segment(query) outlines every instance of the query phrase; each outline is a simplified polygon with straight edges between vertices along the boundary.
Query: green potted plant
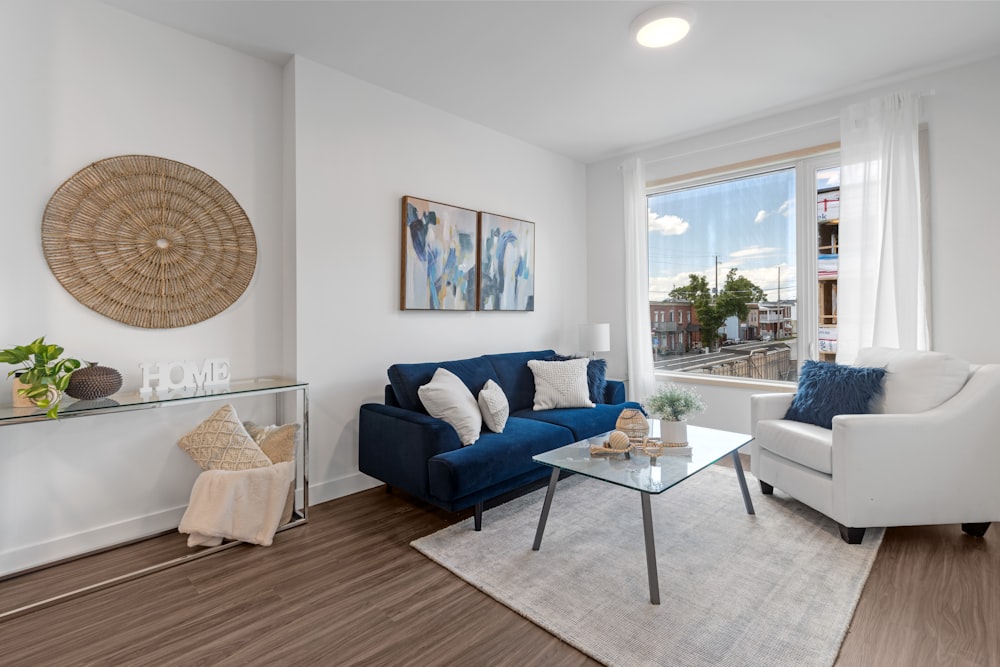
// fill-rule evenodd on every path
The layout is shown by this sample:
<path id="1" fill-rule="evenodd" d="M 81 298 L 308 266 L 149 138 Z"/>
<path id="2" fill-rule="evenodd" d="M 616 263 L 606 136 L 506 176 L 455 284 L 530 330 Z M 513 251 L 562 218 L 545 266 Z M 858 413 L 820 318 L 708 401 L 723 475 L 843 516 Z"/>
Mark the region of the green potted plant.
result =
<path id="1" fill-rule="evenodd" d="M 672 383 L 660 386 L 658 390 L 643 402 L 643 409 L 652 416 L 660 419 L 661 435 L 663 442 L 668 445 L 683 445 L 687 443 L 686 426 L 686 415 L 702 411 L 706 408 L 699 394 L 692 389 Z"/>
<path id="2" fill-rule="evenodd" d="M 46 344 L 43 336 L 24 346 L 16 346 L 8 349 L 0 350 L 0 362 L 18 366 L 7 375 L 14 376 L 19 383 L 15 385 L 15 395 L 28 400 L 31 404 L 46 410 L 47 417 L 58 418 L 59 403 L 74 371 L 81 367 L 81 361 L 71 358 L 59 359 L 65 349 L 56 345 Z"/>

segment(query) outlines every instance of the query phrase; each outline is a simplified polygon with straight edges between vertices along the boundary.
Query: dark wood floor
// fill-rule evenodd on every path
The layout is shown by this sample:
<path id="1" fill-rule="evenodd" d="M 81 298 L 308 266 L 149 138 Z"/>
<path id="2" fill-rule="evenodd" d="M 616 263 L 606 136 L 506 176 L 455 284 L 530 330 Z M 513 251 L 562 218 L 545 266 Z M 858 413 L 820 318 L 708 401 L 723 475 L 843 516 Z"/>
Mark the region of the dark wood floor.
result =
<path id="1" fill-rule="evenodd" d="M 212 556 L 0 622 L 0 665 L 522 665 L 590 665 L 598 664 L 410 549 L 409 542 L 461 518 L 376 488 L 311 508 L 310 523 L 278 534 L 271 548 L 240 546 Z M 968 537 L 956 526 L 889 529 L 836 665 L 1000 665 L 1000 528 L 993 526 L 983 540 Z M 162 558 L 165 552 L 184 549 L 183 536 L 171 535 L 0 583 L 0 607 L 12 608 L 28 597 L 40 598 L 64 588 L 67 577 L 83 580 Z"/>

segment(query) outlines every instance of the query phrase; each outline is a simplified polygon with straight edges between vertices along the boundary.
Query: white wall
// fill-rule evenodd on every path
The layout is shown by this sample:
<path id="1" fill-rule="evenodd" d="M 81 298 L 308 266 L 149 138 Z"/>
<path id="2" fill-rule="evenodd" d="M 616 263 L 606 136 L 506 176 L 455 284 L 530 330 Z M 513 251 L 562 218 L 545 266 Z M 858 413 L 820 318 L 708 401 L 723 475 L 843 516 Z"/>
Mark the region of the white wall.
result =
<path id="1" fill-rule="evenodd" d="M 491 353 L 552 347 L 562 351 L 575 351 L 577 324 L 587 321 L 585 309 L 584 166 L 368 84 L 298 56 L 293 63 L 295 87 L 295 146 L 297 237 L 298 377 L 311 382 L 311 495 L 317 502 L 362 488 L 373 482 L 357 472 L 357 423 L 359 406 L 365 402 L 381 402 L 389 364 L 454 359 Z M 536 222 L 536 311 L 527 313 L 399 311 L 401 220 L 401 198 L 404 194 Z"/>
<path id="2" fill-rule="evenodd" d="M 924 99 L 924 115 L 929 131 L 934 348 L 979 363 L 1000 361 L 1000 353 L 993 339 L 1000 326 L 1000 310 L 992 305 L 992 266 L 1000 240 L 1000 225 L 995 224 L 996 157 L 1000 152 L 1000 131 L 996 128 L 1000 112 L 1000 58 L 994 58 L 790 112 L 784 112 L 708 134 L 666 144 L 635 153 L 645 161 L 648 181 L 736 163 L 839 140 L 839 109 L 857 101 L 899 90 L 936 93 Z M 618 333 L 624 332 L 623 282 L 621 278 L 624 266 L 622 185 L 618 165 L 626 156 L 587 166 L 588 304 L 592 317 L 613 322 Z M 724 428 L 749 430 L 748 396 L 758 390 L 722 386 L 701 388 L 710 409 L 693 422 Z M 609 368 L 625 368 L 625 349 L 621 335 L 614 336 Z"/>
<path id="3" fill-rule="evenodd" d="M 0 80 L 4 85 L 4 102 L 0 107 L 0 198 L 3 202 L 0 281 L 5 287 L 0 327 L 0 347 L 25 343 L 40 335 L 65 347 L 67 355 L 100 362 L 122 371 L 126 388 L 137 388 L 139 362 L 229 356 L 236 378 L 283 372 L 282 350 L 293 343 L 282 338 L 282 306 L 293 292 L 285 281 L 282 221 L 282 74 L 279 67 L 135 17 L 97 2 L 5 2 L 0 28 Z M 51 275 L 40 246 L 40 221 L 51 193 L 78 170 L 99 159 L 129 153 L 150 154 L 184 162 L 210 174 L 232 193 L 251 219 L 258 241 L 258 265 L 249 289 L 232 307 L 204 323 L 172 330 L 144 330 L 118 323 L 81 306 Z M 176 446 L 176 440 L 217 406 L 207 405 L 0 428 L 0 573 L 119 539 L 175 527 L 199 468 Z M 3 371 L 0 403 L 9 404 L 10 384 Z"/>

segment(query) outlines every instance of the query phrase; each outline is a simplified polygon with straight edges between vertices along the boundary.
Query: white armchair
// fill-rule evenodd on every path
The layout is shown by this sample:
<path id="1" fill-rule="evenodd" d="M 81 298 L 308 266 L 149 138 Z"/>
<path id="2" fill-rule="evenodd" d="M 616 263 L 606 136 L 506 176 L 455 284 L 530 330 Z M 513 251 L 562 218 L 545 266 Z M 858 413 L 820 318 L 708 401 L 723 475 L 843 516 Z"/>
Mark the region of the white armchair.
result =
<path id="1" fill-rule="evenodd" d="M 775 487 L 838 522 L 842 539 L 853 544 L 860 543 L 867 527 L 960 523 L 964 532 L 981 538 L 991 522 L 1000 518 L 1000 364 L 972 366 L 938 353 L 906 353 L 877 349 L 861 351 L 856 366 L 885 366 L 884 397 L 874 413 L 834 416 L 831 429 L 783 419 L 794 394 L 768 394 L 751 396 L 751 470 L 765 494 L 773 493 Z M 950 377 L 936 375 L 944 369 Z"/>

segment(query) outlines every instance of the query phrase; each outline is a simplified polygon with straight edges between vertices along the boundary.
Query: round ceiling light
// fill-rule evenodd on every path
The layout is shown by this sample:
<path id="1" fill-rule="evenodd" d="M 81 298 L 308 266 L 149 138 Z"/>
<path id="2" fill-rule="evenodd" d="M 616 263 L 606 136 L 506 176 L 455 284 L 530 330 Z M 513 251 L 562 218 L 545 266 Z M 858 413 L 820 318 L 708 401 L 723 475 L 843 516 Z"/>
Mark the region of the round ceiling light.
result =
<path id="1" fill-rule="evenodd" d="M 634 20 L 631 27 L 633 35 L 640 45 L 651 48 L 658 48 L 670 45 L 680 41 L 687 35 L 694 20 L 694 11 L 685 6 L 672 4 L 659 6 L 642 13 Z"/>

